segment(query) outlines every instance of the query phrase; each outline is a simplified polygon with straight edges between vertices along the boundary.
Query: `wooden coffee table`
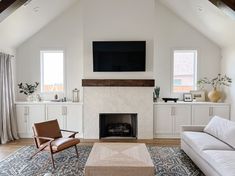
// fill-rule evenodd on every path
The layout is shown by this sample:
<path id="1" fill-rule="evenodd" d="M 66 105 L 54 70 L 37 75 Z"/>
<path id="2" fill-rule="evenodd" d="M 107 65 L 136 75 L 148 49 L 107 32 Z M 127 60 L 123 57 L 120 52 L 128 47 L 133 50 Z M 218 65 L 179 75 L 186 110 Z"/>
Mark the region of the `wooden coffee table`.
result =
<path id="1" fill-rule="evenodd" d="M 85 176 L 154 176 L 154 166 L 150 157 L 150 155 L 145 145 L 141 143 L 95 143 L 90 154 L 85 166 Z"/>

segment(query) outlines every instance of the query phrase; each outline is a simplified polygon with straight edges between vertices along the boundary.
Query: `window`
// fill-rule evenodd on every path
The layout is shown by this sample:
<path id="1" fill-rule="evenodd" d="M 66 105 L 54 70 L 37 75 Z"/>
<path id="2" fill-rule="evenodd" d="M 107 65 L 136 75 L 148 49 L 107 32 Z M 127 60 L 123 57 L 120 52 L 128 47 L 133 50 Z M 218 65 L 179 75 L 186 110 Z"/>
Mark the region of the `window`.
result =
<path id="1" fill-rule="evenodd" d="M 40 52 L 41 58 L 41 92 L 47 93 L 58 92 L 64 92 L 64 52 L 60 50 L 56 50 L 58 51 L 42 51 Z"/>
<path id="2" fill-rule="evenodd" d="M 181 93 L 188 92 L 191 90 L 195 90 L 196 88 L 196 79 L 197 72 L 196 74 L 197 66 L 197 51 L 195 50 L 174 50 L 173 63 L 173 93 Z"/>

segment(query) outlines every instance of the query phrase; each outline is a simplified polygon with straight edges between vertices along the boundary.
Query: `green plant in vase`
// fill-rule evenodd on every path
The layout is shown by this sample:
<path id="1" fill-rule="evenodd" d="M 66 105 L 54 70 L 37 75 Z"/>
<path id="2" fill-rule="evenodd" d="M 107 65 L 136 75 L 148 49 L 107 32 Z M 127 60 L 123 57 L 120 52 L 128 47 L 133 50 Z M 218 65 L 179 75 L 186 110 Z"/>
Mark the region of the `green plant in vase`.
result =
<path id="1" fill-rule="evenodd" d="M 160 87 L 155 87 L 154 90 L 153 94 L 154 102 L 155 102 L 159 99 L 160 91 Z"/>
<path id="2" fill-rule="evenodd" d="M 33 84 L 29 84 L 27 83 L 23 84 L 22 82 L 18 84 L 19 89 L 19 93 L 25 94 L 27 96 L 27 100 L 30 101 L 32 101 L 32 93 L 33 95 L 35 91 L 36 91 L 39 84 L 40 83 L 36 82 Z"/>
<path id="3" fill-rule="evenodd" d="M 205 84 L 208 84 L 212 86 L 213 90 L 208 93 L 208 97 L 210 101 L 214 102 L 218 102 L 222 97 L 222 93 L 218 90 L 221 86 L 230 86 L 232 82 L 232 79 L 225 75 L 218 74 L 217 77 L 213 78 L 214 79 L 209 79 L 206 77 L 205 77 L 202 79 L 198 80 L 198 82 L 197 83 L 200 88 L 203 88 Z"/>

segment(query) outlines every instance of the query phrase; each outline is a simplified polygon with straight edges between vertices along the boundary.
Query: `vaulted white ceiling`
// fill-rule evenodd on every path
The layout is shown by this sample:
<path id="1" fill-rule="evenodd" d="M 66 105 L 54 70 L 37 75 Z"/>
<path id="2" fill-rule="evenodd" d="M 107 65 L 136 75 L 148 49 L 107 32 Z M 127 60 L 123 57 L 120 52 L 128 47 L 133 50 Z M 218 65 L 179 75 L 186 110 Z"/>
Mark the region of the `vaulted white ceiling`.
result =
<path id="1" fill-rule="evenodd" d="M 31 0 L 27 5 L 23 6 L 18 9 L 6 19 L 0 23 L 0 49 L 4 47 L 7 48 L 15 48 L 32 36 L 67 9 L 79 0 Z M 184 20 L 217 44 L 221 47 L 225 47 L 233 45 L 235 46 L 235 20 L 229 17 L 219 9 L 207 0 L 156 0 L 159 1 L 170 9 Z"/>
<path id="2" fill-rule="evenodd" d="M 235 45 L 235 20 L 226 15 L 226 14 L 211 3 L 207 0 L 160 0 L 160 2 L 169 8 L 173 11 L 184 20 L 190 24 L 195 28 L 202 33 L 221 47 L 221 48 L 230 46 Z"/>
<path id="3" fill-rule="evenodd" d="M 0 48 L 15 48 L 25 41 L 54 19 L 64 11 L 74 4 L 78 0 L 32 0 L 22 6 L 0 23 Z"/>

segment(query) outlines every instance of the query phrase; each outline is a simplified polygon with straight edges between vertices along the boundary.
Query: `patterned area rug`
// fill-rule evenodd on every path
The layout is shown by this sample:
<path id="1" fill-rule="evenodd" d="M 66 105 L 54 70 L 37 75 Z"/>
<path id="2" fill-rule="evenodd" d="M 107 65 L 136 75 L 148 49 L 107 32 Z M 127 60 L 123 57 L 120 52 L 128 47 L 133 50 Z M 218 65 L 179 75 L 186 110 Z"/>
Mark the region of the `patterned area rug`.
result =
<path id="1" fill-rule="evenodd" d="M 34 146 L 30 146 L 24 147 L 20 149 L 0 162 L 0 176 L 42 176 L 48 173 L 52 173 L 53 176 L 84 176 L 84 167 L 87 159 L 92 148 L 91 146 L 86 146 L 78 145 L 79 157 L 78 159 L 75 153 L 74 148 L 71 148 L 59 153 L 54 155 L 56 165 L 56 169 L 54 170 L 50 161 L 50 155 L 46 152 L 42 152 L 37 155 L 31 160 L 27 159 L 37 150 Z M 147 146 L 152 159 L 155 166 L 155 176 L 199 176 L 203 175 L 197 167 L 184 152 L 177 147 L 165 147 Z"/>

